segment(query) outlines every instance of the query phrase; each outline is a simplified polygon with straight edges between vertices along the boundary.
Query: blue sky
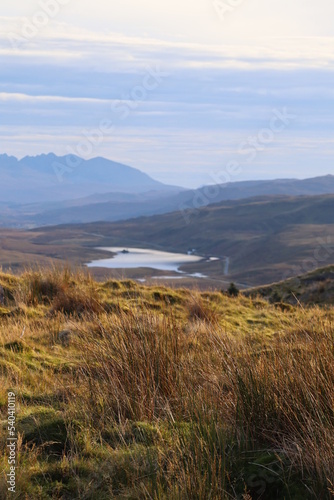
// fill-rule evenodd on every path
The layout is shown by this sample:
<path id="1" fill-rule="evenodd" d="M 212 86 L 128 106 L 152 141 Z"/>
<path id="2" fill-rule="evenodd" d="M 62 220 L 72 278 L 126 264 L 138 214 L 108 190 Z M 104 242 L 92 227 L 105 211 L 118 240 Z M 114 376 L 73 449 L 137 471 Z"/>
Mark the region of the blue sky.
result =
<path id="1" fill-rule="evenodd" d="M 185 0 L 162 2 L 125 0 L 121 3 L 111 1 L 45 0 L 38 1 L 18 0 L 0 10 L 0 106 L 1 112 L 0 131 L 1 151 L 20 157 L 53 151 L 58 154 L 73 152 L 85 157 L 102 156 L 134 166 L 162 181 L 192 187 L 214 182 L 215 178 L 235 181 L 247 179 L 314 176 L 333 172 L 334 134 L 333 78 L 334 74 L 334 29 L 332 25 L 334 6 L 332 1 L 284 0 Z"/>

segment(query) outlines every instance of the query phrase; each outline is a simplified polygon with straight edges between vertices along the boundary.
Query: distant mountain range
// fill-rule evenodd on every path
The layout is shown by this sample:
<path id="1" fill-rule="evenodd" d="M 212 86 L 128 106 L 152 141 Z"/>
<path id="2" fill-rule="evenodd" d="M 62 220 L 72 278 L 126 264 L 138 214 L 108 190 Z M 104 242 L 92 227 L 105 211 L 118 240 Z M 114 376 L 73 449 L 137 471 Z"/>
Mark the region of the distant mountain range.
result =
<path id="1" fill-rule="evenodd" d="M 13 156 L 9 156 L 5 154 L 0 155 L 0 201 L 8 203 L 29 203 L 71 200 L 93 195 L 110 192 L 133 193 L 140 193 L 150 191 L 165 191 L 178 192 L 183 189 L 167 186 L 153 179 L 137 169 L 101 157 L 85 160 L 74 155 L 68 155 L 59 157 L 51 153 L 33 157 L 27 156 L 19 160 Z"/>
<path id="2" fill-rule="evenodd" d="M 26 157 L 21 160 L 5 155 L 0 155 L 0 225 L 10 227 L 35 227 L 49 225 L 86 223 L 100 221 L 111 221 L 125 220 L 135 217 L 157 215 L 179 210 L 186 218 L 189 210 L 195 211 L 204 206 L 230 200 L 239 200 L 258 196 L 287 195 L 292 196 L 334 194 L 334 176 L 330 175 L 305 180 L 289 179 L 246 181 L 206 186 L 193 190 L 163 184 L 134 168 L 102 158 L 95 158 L 87 161 L 71 155 L 59 157 L 52 153 L 33 157 Z"/>

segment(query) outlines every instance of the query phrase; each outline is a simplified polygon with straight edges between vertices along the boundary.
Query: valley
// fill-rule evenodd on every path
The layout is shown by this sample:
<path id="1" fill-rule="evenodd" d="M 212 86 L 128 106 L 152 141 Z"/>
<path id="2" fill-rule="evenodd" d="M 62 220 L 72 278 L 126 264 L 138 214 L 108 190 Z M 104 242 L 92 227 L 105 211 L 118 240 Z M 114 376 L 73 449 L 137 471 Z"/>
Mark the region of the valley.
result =
<path id="1" fill-rule="evenodd" d="M 190 276 L 199 273 L 208 278 L 186 277 L 195 286 L 225 287 L 230 281 L 235 281 L 243 288 L 270 283 L 301 274 L 332 263 L 334 256 L 334 195 L 289 197 L 291 196 L 260 197 L 243 200 L 228 201 L 183 213 L 181 211 L 111 223 L 103 222 L 45 227 L 28 231 L 19 231 L 4 229 L 0 231 L 0 263 L 4 269 L 22 270 L 23 266 L 67 262 L 72 265 L 84 265 L 94 260 L 110 258 L 110 254 L 100 247 L 132 247 L 185 254 L 194 248 L 194 255 L 205 258 L 195 262 L 184 264 L 181 269 Z M 92 271 L 97 278 L 110 276 L 140 279 L 150 279 L 157 276 L 166 275 L 166 271 L 149 269 L 145 266 L 134 269 L 112 269 L 92 267 Z M 179 280 L 175 279 L 176 286 L 180 286 Z"/>

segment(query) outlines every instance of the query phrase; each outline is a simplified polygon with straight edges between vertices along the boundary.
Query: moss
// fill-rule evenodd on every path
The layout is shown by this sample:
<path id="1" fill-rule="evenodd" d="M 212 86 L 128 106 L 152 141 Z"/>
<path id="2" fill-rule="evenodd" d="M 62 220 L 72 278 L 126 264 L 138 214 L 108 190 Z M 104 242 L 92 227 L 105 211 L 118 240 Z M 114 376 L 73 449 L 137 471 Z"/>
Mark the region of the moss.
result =
<path id="1" fill-rule="evenodd" d="M 180 304 L 184 301 L 183 300 L 182 296 L 175 292 L 169 291 L 169 292 L 162 290 L 156 290 L 154 291 L 153 291 L 151 296 L 154 301 L 162 301 L 166 303 L 171 305 Z"/>
<path id="2" fill-rule="evenodd" d="M 119 290 L 122 288 L 122 284 L 118 281 L 114 280 L 108 280 L 107 282 L 103 283 L 101 288 L 103 289 L 110 290 Z"/>
<path id="3" fill-rule="evenodd" d="M 126 428 L 122 429 L 118 427 L 113 427 L 110 429 L 105 429 L 100 436 L 110 445 L 115 448 L 121 445 L 139 444 L 143 444 L 150 447 L 158 441 L 160 433 L 156 427 L 146 422 L 128 422 Z"/>
<path id="4" fill-rule="evenodd" d="M 62 464 L 52 463 L 44 467 L 42 472 L 34 473 L 31 478 L 32 483 L 36 486 L 41 486 L 44 497 L 47 498 L 64 498 L 62 499 L 78 498 L 79 491 L 78 490 L 78 479 L 81 481 L 87 481 L 92 471 L 89 467 L 82 465 L 80 467 L 73 465 L 72 471 L 68 466 L 63 466 Z"/>
<path id="5" fill-rule="evenodd" d="M 142 300 L 140 304 L 139 305 L 140 309 L 144 311 L 147 310 L 153 310 L 157 311 L 161 310 L 161 304 L 153 303 L 147 300 Z"/>
<path id="6" fill-rule="evenodd" d="M 121 297 L 126 299 L 139 298 L 141 295 L 140 291 L 136 290 L 133 290 L 129 289 L 131 290 L 126 290 L 120 293 L 120 295 Z"/>
<path id="7" fill-rule="evenodd" d="M 108 301 L 104 302 L 104 310 L 108 313 L 114 313 L 118 314 L 120 313 L 122 309 L 119 302 L 118 302 L 111 300 L 106 300 Z"/>
<path id="8" fill-rule="evenodd" d="M 23 305 L 24 306 L 13 307 L 15 308 L 10 309 L 7 315 L 9 317 L 17 318 L 22 317 L 24 317 L 28 319 L 32 319 L 44 316 L 44 312 L 40 309 L 36 307 L 27 307 Z"/>
<path id="9" fill-rule="evenodd" d="M 22 370 L 14 363 L 0 358 L 0 374 L 9 378 L 12 377 L 16 378 L 22 375 Z"/>
<path id="10" fill-rule="evenodd" d="M 36 319 L 41 318 L 45 316 L 45 309 L 39 308 L 28 308 L 26 312 L 25 313 L 26 318 L 29 319 Z"/>
<path id="11" fill-rule="evenodd" d="M 23 443 L 30 446 L 35 445 L 43 447 L 43 453 L 55 455 L 62 455 L 66 450 L 67 438 L 68 440 L 66 425 L 61 413 L 57 412 L 52 408 L 42 407 L 38 407 L 33 409 L 25 416 L 18 418 L 17 425 L 18 431 L 23 433 Z"/>
<path id="12" fill-rule="evenodd" d="M 122 280 L 121 283 L 122 287 L 126 288 L 127 289 L 134 289 L 138 288 L 138 286 L 136 282 L 132 280 Z"/>
<path id="13" fill-rule="evenodd" d="M 65 398 L 64 393 L 60 391 L 53 393 L 46 393 L 48 392 L 36 394 L 32 391 L 28 392 L 25 391 L 21 394 L 20 399 L 21 403 L 28 406 L 37 406 L 50 405 L 54 409 L 60 409 Z"/>

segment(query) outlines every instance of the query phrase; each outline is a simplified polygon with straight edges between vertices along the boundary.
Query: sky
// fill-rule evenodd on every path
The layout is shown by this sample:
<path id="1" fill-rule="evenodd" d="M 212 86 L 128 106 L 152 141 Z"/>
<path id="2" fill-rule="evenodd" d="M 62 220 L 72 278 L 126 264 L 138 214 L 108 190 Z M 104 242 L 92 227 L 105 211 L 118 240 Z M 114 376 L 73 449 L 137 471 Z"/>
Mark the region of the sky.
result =
<path id="1" fill-rule="evenodd" d="M 334 133 L 334 24 L 334 2 L 329 0 L 214 0 L 171 0 L 164 2 L 149 0 L 110 0 L 18 0 L 0 8 L 0 152 L 20 157 L 51 152 L 61 155 L 74 154 L 87 158 L 102 156 L 136 167 L 163 182 L 191 187 L 219 182 L 292 177 L 302 178 L 333 173 Z"/>

